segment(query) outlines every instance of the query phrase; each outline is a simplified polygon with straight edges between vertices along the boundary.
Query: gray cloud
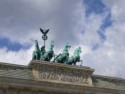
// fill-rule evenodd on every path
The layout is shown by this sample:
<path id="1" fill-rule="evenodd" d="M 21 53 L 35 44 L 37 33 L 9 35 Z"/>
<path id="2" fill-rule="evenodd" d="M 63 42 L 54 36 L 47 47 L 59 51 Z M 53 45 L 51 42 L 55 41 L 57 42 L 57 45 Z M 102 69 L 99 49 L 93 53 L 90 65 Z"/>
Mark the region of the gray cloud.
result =
<path id="1" fill-rule="evenodd" d="M 39 35 L 39 27 L 46 28 L 44 29 L 50 28 L 50 40 L 55 40 L 58 47 L 61 47 L 60 44 L 64 44 L 66 42 L 72 42 L 72 46 L 75 43 L 77 43 L 76 34 L 73 33 L 76 32 L 81 32 L 79 31 L 74 31 L 74 29 L 76 26 L 78 22 L 75 12 L 80 9 L 79 4 L 82 1 L 70 0 L 47 0 L 23 0 L 19 1 L 15 0 L 10 1 L 8 0 L 4 0 L 0 1 L 0 29 L 1 36 L 2 35 L 9 37 L 11 41 L 19 41 L 17 42 L 23 43 L 27 42 L 32 38 L 37 38 L 37 36 L 41 38 Z M 57 41 L 58 40 L 60 41 Z"/>
<path id="2" fill-rule="evenodd" d="M 56 45 L 55 51 L 59 53 L 62 49 L 65 42 L 70 42 L 72 46 L 71 52 L 73 52 L 74 48 L 80 45 L 81 45 L 83 52 L 81 56 L 83 60 L 84 64 L 83 65 L 89 66 L 93 68 L 95 68 L 95 73 L 112 76 L 116 76 L 125 77 L 125 74 L 123 73 L 125 64 L 124 61 L 125 53 L 124 37 L 125 33 L 124 32 L 125 30 L 123 26 L 124 26 L 124 20 L 121 20 L 125 17 L 121 17 L 121 15 L 116 15 L 118 14 L 114 12 L 120 9 L 121 11 L 118 13 L 123 14 L 124 14 L 123 9 L 124 11 L 124 7 L 122 10 L 119 6 L 115 7 L 115 9 L 113 5 L 117 6 L 116 2 L 115 4 L 106 5 L 111 9 L 112 17 L 113 21 L 114 21 L 112 26 L 108 28 L 105 34 L 107 38 L 107 40 L 103 43 L 101 43 L 99 36 L 97 32 L 100 28 L 100 27 L 103 22 L 103 20 L 107 14 L 105 11 L 102 15 L 92 14 L 87 18 L 83 15 L 85 15 L 85 8 L 83 3 L 82 0 L 19 0 L 0 0 L 0 37 L 5 37 L 9 38 L 11 42 L 15 41 L 21 43 L 23 46 L 25 43 L 29 43 L 33 44 L 32 40 L 37 39 L 39 40 L 41 46 L 42 44 L 41 35 L 39 29 L 41 27 L 46 29 L 50 28 L 49 37 L 47 44 L 47 46 L 50 41 L 51 40 L 55 40 L 55 47 Z M 31 55 L 33 48 L 32 46 L 30 49 L 25 50 L 21 50 L 17 52 L 8 51 L 4 48 L 5 49 L 0 49 L 0 61 L 7 62 L 16 62 L 19 64 L 27 64 L 31 59 Z M 91 50 L 92 46 L 93 43 L 97 43 L 101 46 L 100 47 L 99 49 L 93 51 Z M 12 60 L 12 56 L 17 57 Z M 122 19 L 118 20 L 119 18 L 123 18 Z M 4 59 L 5 54 L 6 58 Z M 119 4 L 117 5 L 120 5 L 120 1 Z"/>

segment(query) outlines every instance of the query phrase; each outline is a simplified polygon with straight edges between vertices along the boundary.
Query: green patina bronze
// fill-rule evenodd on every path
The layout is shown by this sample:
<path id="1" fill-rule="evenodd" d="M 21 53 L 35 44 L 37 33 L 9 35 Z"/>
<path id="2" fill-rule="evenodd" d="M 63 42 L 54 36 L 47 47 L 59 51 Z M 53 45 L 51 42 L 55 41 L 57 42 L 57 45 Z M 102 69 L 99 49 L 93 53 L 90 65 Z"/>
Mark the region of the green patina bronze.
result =
<path id="1" fill-rule="evenodd" d="M 66 43 L 63 50 L 63 53 L 58 55 L 57 56 L 54 60 L 54 62 L 62 63 L 66 63 L 69 57 L 69 52 L 68 51 L 70 47 L 71 47 L 69 43 Z"/>
<path id="2" fill-rule="evenodd" d="M 51 41 L 49 48 L 46 52 L 45 47 L 45 41 L 46 41 L 48 37 L 47 36 L 48 31 L 49 33 L 49 28 L 48 30 L 44 30 L 40 28 L 40 30 L 42 33 L 43 34 L 42 39 L 44 40 L 44 44 L 41 48 L 40 50 L 38 42 L 39 41 L 35 40 L 35 49 L 32 54 L 32 60 L 38 60 L 45 61 L 49 61 L 54 57 L 53 63 L 54 62 L 59 63 L 63 63 L 71 65 L 76 65 L 76 63 L 82 61 L 81 59 L 80 61 L 80 54 L 82 51 L 81 52 L 81 47 L 79 47 L 74 50 L 74 54 L 70 57 L 69 56 L 69 52 L 68 52 L 70 47 L 72 46 L 68 43 L 66 43 L 64 47 L 63 52 L 58 55 L 54 55 L 54 49 L 53 51 L 54 45 L 54 41 Z M 81 64 L 80 66 L 82 66 Z"/>
<path id="3" fill-rule="evenodd" d="M 41 49 L 41 56 L 43 56 L 45 54 L 46 50 L 45 51 L 45 46 L 42 46 Z"/>
<path id="4" fill-rule="evenodd" d="M 35 50 L 33 52 L 32 56 L 32 60 L 40 60 L 40 52 L 39 45 L 37 40 L 35 40 Z"/>
<path id="5" fill-rule="evenodd" d="M 74 54 L 72 56 L 68 58 L 67 63 L 68 64 L 73 65 L 71 64 L 76 65 L 77 62 L 80 62 L 80 54 L 82 51 L 81 52 L 81 47 L 79 47 L 74 50 Z"/>
<path id="6" fill-rule="evenodd" d="M 51 43 L 49 47 L 48 51 L 47 51 L 42 55 L 41 56 L 41 60 L 44 61 L 50 61 L 54 55 L 54 50 L 53 52 L 54 45 L 54 41 L 51 41 Z"/>

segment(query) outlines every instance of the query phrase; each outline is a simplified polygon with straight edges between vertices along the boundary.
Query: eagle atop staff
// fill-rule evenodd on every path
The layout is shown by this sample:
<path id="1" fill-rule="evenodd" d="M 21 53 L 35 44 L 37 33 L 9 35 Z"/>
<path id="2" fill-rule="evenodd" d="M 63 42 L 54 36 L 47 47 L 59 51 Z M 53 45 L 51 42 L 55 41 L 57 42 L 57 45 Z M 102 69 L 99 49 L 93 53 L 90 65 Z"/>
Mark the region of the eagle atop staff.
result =
<path id="1" fill-rule="evenodd" d="M 44 30 L 40 28 L 40 30 L 43 35 L 42 34 L 42 38 L 44 41 L 44 46 L 43 46 L 45 49 L 45 42 L 48 38 L 47 34 L 49 31 L 49 29 L 45 30 Z"/>
<path id="2" fill-rule="evenodd" d="M 49 31 L 49 29 L 45 30 L 44 30 L 40 28 L 41 33 L 45 36 Z"/>

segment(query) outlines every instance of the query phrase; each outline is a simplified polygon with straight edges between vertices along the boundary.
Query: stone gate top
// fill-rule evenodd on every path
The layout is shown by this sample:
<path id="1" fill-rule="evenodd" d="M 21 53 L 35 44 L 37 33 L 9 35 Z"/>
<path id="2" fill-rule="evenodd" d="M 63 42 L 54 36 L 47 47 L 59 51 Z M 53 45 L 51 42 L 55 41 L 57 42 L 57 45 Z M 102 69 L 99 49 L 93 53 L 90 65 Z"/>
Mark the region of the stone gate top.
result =
<path id="1" fill-rule="evenodd" d="M 53 63 L 45 61 L 35 60 L 36 61 L 31 61 L 28 66 L 28 67 L 32 69 L 33 74 L 36 79 L 40 81 L 46 81 L 59 83 L 72 84 L 83 85 L 92 86 L 92 81 L 91 77 L 93 72 L 94 72 L 94 69 L 89 68 L 91 67 L 76 66 L 64 64 L 58 63 Z"/>

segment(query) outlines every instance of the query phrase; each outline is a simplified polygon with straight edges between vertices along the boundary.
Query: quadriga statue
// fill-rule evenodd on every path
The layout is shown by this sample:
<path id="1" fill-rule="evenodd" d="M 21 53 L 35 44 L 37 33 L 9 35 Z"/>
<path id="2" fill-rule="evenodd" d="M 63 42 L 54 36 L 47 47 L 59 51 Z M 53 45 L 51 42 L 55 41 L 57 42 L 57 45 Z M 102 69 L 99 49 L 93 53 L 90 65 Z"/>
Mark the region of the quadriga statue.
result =
<path id="1" fill-rule="evenodd" d="M 40 60 L 40 56 L 41 52 L 40 53 L 39 45 L 37 40 L 35 40 L 35 49 L 32 54 L 32 60 Z"/>
<path id="2" fill-rule="evenodd" d="M 48 51 L 47 51 L 42 55 L 41 56 L 41 60 L 44 61 L 50 61 L 54 55 L 54 50 L 53 52 L 54 45 L 54 41 L 51 41 L 51 43 L 49 47 Z"/>
<path id="3" fill-rule="evenodd" d="M 69 43 L 66 43 L 64 47 L 63 52 L 55 57 L 54 62 L 61 63 L 66 63 L 69 57 L 69 52 L 68 51 L 70 47 L 71 47 Z"/>
<path id="4" fill-rule="evenodd" d="M 68 64 L 72 65 L 72 64 L 76 65 L 76 63 L 81 61 L 80 58 L 80 54 L 82 51 L 81 52 L 81 47 L 79 47 L 74 50 L 74 54 L 72 56 L 68 58 L 67 63 Z"/>

